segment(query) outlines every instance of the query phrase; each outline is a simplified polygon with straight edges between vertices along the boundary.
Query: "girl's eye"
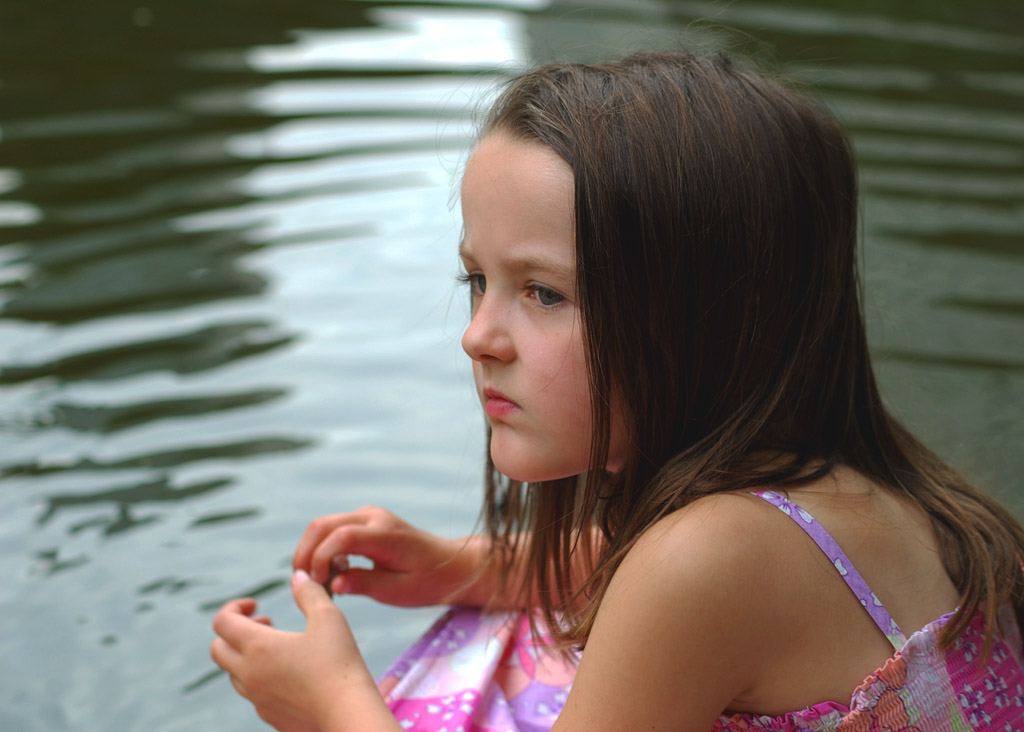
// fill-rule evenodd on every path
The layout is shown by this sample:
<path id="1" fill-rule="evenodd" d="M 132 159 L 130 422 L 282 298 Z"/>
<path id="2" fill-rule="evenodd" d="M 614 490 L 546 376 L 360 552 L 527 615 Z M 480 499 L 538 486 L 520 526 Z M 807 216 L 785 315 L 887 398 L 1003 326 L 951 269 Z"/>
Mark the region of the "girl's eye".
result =
<path id="1" fill-rule="evenodd" d="M 531 285 L 530 288 L 535 294 L 537 301 L 545 307 L 553 307 L 564 301 L 565 297 L 551 289 L 538 285 Z"/>
<path id="2" fill-rule="evenodd" d="M 457 276 L 458 281 L 462 284 L 466 284 L 470 286 L 471 294 L 474 296 L 483 295 L 486 291 L 486 280 L 485 276 L 479 273 L 474 273 L 468 274 L 464 273 Z"/>

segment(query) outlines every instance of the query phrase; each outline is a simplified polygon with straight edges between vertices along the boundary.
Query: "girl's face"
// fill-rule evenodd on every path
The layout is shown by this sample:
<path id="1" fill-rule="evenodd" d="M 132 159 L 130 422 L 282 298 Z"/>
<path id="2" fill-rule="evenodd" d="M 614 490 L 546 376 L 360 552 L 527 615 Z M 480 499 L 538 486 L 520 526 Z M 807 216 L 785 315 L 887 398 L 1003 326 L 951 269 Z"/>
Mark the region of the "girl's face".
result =
<path id="1" fill-rule="evenodd" d="M 459 250 L 472 298 L 472 320 L 461 341 L 465 352 L 472 358 L 475 383 L 491 427 L 491 457 L 498 470 L 514 480 L 534 482 L 571 476 L 587 471 L 592 432 L 588 378 L 575 285 L 573 203 L 573 174 L 565 162 L 541 143 L 518 141 L 500 132 L 482 139 L 468 163 L 462 184 L 462 208 L 465 236 Z M 624 457 L 624 426 L 614 407 L 608 468 L 615 471 Z"/>

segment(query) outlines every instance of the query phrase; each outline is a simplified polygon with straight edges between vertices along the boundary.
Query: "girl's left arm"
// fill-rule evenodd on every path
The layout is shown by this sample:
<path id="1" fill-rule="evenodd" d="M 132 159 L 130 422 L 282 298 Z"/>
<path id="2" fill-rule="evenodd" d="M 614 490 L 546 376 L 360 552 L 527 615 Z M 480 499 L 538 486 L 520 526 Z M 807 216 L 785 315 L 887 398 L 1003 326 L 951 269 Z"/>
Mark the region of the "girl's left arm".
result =
<path id="1" fill-rule="evenodd" d="M 344 616 L 321 586 L 299 571 L 292 580 L 293 594 L 308 623 L 303 633 L 284 632 L 272 628 L 267 618 L 255 615 L 256 603 L 251 599 L 233 600 L 221 608 L 214 620 L 214 629 L 218 636 L 210 647 L 213 660 L 227 672 L 236 691 L 251 702 L 262 719 L 282 732 L 401 732 L 401 728 L 386 706 L 358 649 Z"/>

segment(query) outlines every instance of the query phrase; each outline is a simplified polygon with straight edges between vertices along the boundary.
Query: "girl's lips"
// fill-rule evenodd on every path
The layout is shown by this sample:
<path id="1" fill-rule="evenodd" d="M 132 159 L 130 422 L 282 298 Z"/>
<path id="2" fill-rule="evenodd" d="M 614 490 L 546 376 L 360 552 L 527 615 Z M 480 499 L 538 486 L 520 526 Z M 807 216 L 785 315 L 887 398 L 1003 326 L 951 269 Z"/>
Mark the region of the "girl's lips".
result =
<path id="1" fill-rule="evenodd" d="M 488 388 L 483 391 L 485 413 L 490 417 L 503 417 L 521 411 L 521 407 L 517 404 L 509 399 L 499 392 Z"/>

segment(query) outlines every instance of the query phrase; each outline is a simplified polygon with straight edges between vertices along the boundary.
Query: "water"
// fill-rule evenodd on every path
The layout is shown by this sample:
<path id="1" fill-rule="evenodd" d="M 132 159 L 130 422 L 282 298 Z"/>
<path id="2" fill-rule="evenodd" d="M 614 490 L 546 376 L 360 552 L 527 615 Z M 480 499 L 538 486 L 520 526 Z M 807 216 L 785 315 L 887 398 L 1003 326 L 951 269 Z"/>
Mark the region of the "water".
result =
<path id="1" fill-rule="evenodd" d="M 254 729 L 260 724 L 206 657 L 213 609 L 226 597 L 256 593 L 279 627 L 301 627 L 285 586 L 290 553 L 308 519 L 375 503 L 448 536 L 470 531 L 477 510 L 483 427 L 458 342 L 467 312 L 453 284 L 459 223 L 452 194 L 480 105 L 497 79 L 524 65 L 554 58 L 595 59 L 629 48 L 724 45 L 759 54 L 818 89 L 853 134 L 862 165 L 866 288 L 872 340 L 888 399 L 923 438 L 1024 515 L 1024 327 L 1024 18 L 1009 2 L 929 3 L 926 14 L 848 0 L 801 5 L 682 2 L 326 2 L 104 2 L 82 10 L 53 1 L 0 3 L 0 465 L 0 658 L 0 730 Z M 426 626 L 435 611 L 388 609 L 348 597 L 342 602 L 375 672 Z"/>

